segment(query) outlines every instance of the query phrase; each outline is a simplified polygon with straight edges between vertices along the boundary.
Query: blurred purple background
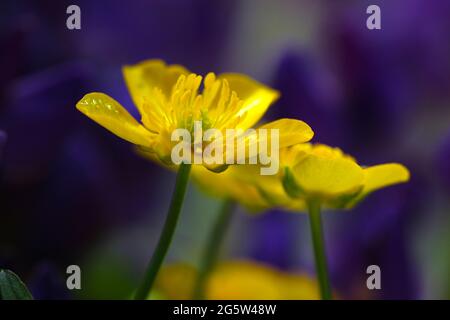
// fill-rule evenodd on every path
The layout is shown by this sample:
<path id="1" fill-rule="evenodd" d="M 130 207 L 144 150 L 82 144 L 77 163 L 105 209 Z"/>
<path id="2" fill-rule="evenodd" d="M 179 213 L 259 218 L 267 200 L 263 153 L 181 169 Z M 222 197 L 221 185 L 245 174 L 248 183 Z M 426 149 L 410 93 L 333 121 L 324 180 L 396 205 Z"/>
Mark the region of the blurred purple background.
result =
<path id="1" fill-rule="evenodd" d="M 268 111 L 267 118 L 294 117 L 306 121 L 315 131 L 314 141 L 341 147 L 365 165 L 395 161 L 404 163 L 413 174 L 410 183 L 379 191 L 352 212 L 324 214 L 328 256 L 334 285 L 342 298 L 400 299 L 450 299 L 450 91 L 450 4 L 449 0 L 341 1 L 248 0 L 58 1 L 18 1 L 3 1 L 0 7 L 1 70 L 0 89 L 0 267 L 9 268 L 22 275 L 37 298 L 127 298 L 137 282 L 156 241 L 170 195 L 174 175 L 137 156 L 129 144 L 120 140 L 76 111 L 75 104 L 87 91 L 102 91 L 111 95 L 136 114 L 121 75 L 121 66 L 150 58 L 157 58 L 183 65 L 197 73 L 231 71 L 245 73 L 281 91 L 281 99 Z M 224 257 L 252 258 L 288 270 L 314 271 L 306 215 L 274 211 L 258 216 L 250 216 L 240 209 L 234 218 Z M 168 261 L 182 260 L 197 263 L 206 231 L 213 221 L 218 204 L 191 186 L 181 222 Z M 81 265 L 85 286 L 79 293 L 65 290 L 65 268 L 71 264 Z M 365 285 L 366 267 L 372 264 L 380 265 L 382 272 L 382 291 L 368 291 Z M 371 3 L 381 6 L 382 30 L 368 30 L 366 9 Z M 81 7 L 81 30 L 68 30 L 66 9 L 71 3 Z"/>

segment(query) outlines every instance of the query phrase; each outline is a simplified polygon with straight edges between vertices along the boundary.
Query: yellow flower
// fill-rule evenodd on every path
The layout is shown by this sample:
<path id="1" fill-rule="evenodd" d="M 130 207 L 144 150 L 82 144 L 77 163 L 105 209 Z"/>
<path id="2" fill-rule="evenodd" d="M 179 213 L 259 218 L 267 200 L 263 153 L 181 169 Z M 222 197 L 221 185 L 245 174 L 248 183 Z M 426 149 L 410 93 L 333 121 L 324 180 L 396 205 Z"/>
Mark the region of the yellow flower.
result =
<path id="1" fill-rule="evenodd" d="M 96 92 L 85 95 L 77 104 L 77 109 L 119 137 L 143 148 L 145 152 L 153 154 L 152 158 L 160 160 L 166 164 L 171 165 L 171 151 L 176 142 L 171 142 L 171 135 L 175 129 L 186 129 L 191 133 L 194 129 L 194 122 L 201 121 L 202 130 L 213 128 L 223 132 L 227 129 L 245 130 L 250 128 L 258 122 L 271 104 L 279 97 L 278 92 L 244 75 L 230 73 L 217 76 L 211 72 L 204 77 L 197 75 L 178 65 L 166 65 L 162 60 L 148 60 L 138 64 L 124 67 L 123 72 L 128 89 L 141 117 L 141 123 L 132 117 L 117 101 L 105 94 Z M 280 148 L 309 141 L 313 134 L 309 126 L 302 121 L 291 119 L 281 119 L 262 126 L 261 128 L 279 128 Z M 212 170 L 218 167 L 207 166 Z"/>
<path id="2" fill-rule="evenodd" d="M 249 261 L 227 261 L 219 264 L 213 271 L 207 281 L 205 292 L 205 298 L 211 300 L 227 300 L 231 299 L 242 300 L 303 300 L 308 300 L 319 299 L 319 289 L 316 280 L 303 273 L 291 273 L 283 272 L 267 265 Z M 196 276 L 196 269 L 186 264 L 174 264 L 164 267 L 158 277 L 155 287 L 158 293 L 158 297 L 170 299 L 178 299 L 183 300 L 192 298 L 192 293 Z"/>
<path id="3" fill-rule="evenodd" d="M 390 163 L 366 167 L 360 166 L 353 157 L 345 154 L 339 149 L 320 144 L 300 144 L 280 151 L 281 164 L 284 168 L 283 177 L 283 184 L 287 193 L 295 199 L 315 200 L 330 208 L 351 208 L 373 191 L 392 185 L 409 181 L 409 170 L 399 163 Z"/>

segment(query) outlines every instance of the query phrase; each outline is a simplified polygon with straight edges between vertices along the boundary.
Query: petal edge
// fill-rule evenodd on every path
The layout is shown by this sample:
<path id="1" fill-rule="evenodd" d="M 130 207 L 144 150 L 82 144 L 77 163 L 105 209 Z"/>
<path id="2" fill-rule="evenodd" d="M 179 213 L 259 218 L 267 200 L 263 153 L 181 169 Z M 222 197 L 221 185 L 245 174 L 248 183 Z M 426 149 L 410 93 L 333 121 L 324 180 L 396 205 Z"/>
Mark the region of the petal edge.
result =
<path id="1" fill-rule="evenodd" d="M 119 137 L 132 143 L 143 146 L 150 147 L 153 139 L 154 135 L 146 129 L 133 118 L 123 106 L 114 99 L 103 93 L 94 92 L 85 95 L 76 105 L 77 109 L 88 117 Z"/>

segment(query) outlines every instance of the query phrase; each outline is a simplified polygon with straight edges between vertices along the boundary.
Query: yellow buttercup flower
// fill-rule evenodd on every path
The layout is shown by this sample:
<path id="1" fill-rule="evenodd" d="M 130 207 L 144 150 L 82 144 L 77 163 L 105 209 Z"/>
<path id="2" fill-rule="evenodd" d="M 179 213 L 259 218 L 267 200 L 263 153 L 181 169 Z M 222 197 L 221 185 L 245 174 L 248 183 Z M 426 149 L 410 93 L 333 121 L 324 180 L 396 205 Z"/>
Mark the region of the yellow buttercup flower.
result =
<path id="1" fill-rule="evenodd" d="M 319 299 L 319 289 L 317 281 L 304 273 L 290 273 L 284 272 L 267 265 L 250 261 L 230 261 L 219 263 L 211 273 L 206 283 L 205 298 L 211 300 L 227 300 L 231 299 L 242 300 L 312 300 Z M 158 297 L 166 299 L 178 299 L 183 300 L 192 298 L 194 284 L 196 277 L 196 270 L 192 266 L 185 264 L 174 264 L 166 266 L 162 269 L 155 285 L 158 293 Z"/>
<path id="2" fill-rule="evenodd" d="M 280 150 L 280 159 L 281 169 L 278 175 L 267 176 L 259 175 L 258 166 L 244 165 L 234 166 L 225 172 L 217 175 L 216 179 L 211 179 L 206 169 L 194 171 L 193 175 L 195 180 L 208 191 L 224 198 L 232 199 L 255 211 L 276 207 L 295 212 L 309 212 L 318 279 L 320 280 L 321 298 L 326 299 L 332 299 L 332 293 L 328 278 L 326 258 L 324 250 L 320 211 L 322 207 L 337 209 L 347 209 L 351 208 L 373 191 L 395 184 L 409 181 L 409 171 L 401 164 L 391 163 L 368 167 L 362 167 L 350 156 L 345 154 L 339 149 L 320 144 L 297 144 Z"/>
<path id="3" fill-rule="evenodd" d="M 345 154 L 339 149 L 320 144 L 302 144 L 282 150 L 280 156 L 283 169 L 283 184 L 287 193 L 294 198 L 301 198 L 307 201 L 314 200 L 330 208 L 351 208 L 373 191 L 409 180 L 409 170 L 399 163 L 390 163 L 366 167 L 360 166 L 353 157 Z"/>
<path id="4" fill-rule="evenodd" d="M 373 191 L 409 180 L 409 172 L 402 164 L 391 163 L 367 167 L 360 166 L 353 157 L 343 153 L 339 148 L 334 148 L 321 144 L 312 144 L 306 143 L 280 149 L 280 157 L 281 169 L 279 175 L 260 175 L 258 166 L 248 165 L 234 166 L 228 170 L 213 177 L 210 172 L 202 168 L 196 168 L 192 174 L 193 178 L 201 188 L 211 195 L 236 201 L 254 213 L 276 207 L 289 211 L 299 212 L 307 210 L 307 201 L 313 198 L 329 208 L 351 208 Z"/>
<path id="5" fill-rule="evenodd" d="M 104 93 L 93 92 L 84 96 L 76 105 L 78 110 L 119 137 L 136 145 L 142 154 L 149 158 L 169 167 L 178 169 L 177 177 L 173 194 L 166 220 L 157 245 L 142 282 L 135 294 L 136 299 L 145 298 L 152 287 L 170 244 L 182 206 L 191 170 L 197 171 L 196 167 L 204 167 L 216 172 L 220 172 L 228 168 L 229 164 L 255 163 L 255 159 L 270 166 L 261 168 L 262 173 L 269 174 L 278 172 L 278 150 L 282 148 L 309 141 L 313 135 L 311 128 L 304 122 L 292 119 L 281 119 L 262 125 L 256 131 L 252 128 L 261 118 L 269 107 L 279 96 L 278 92 L 244 75 L 230 73 L 217 76 L 213 73 L 209 73 L 204 77 L 197 75 L 178 65 L 166 65 L 162 60 L 148 60 L 132 66 L 123 67 L 124 77 L 132 98 L 141 116 L 140 122 L 133 118 L 121 104 Z"/>
<path id="6" fill-rule="evenodd" d="M 287 194 L 294 199 L 301 199 L 304 203 L 309 214 L 316 269 L 320 285 L 321 299 L 332 299 L 333 295 L 331 290 L 327 266 L 321 218 L 321 208 L 342 209 L 348 209 L 353 207 L 373 191 L 392 185 L 409 181 L 409 170 L 399 163 L 390 163 L 367 167 L 360 166 L 353 157 L 345 154 L 339 149 L 320 144 L 301 144 L 280 150 L 280 160 L 282 168 L 282 182 Z"/>
<path id="7" fill-rule="evenodd" d="M 192 133 L 195 129 L 195 123 L 201 121 L 201 130 L 213 128 L 225 133 L 226 129 L 246 130 L 255 125 L 261 118 L 269 107 L 279 96 L 278 92 L 244 75 L 231 73 L 216 76 L 213 72 L 204 77 L 197 75 L 178 65 L 166 65 L 162 60 L 148 60 L 132 66 L 125 66 L 123 70 L 124 78 L 134 102 L 141 116 L 141 123 L 132 117 L 117 101 L 105 94 L 96 92 L 85 95 L 77 104 L 77 109 L 116 135 L 142 148 L 148 153 L 155 154 L 154 158 L 171 165 L 171 152 L 176 142 L 172 141 L 171 136 L 175 129 L 185 129 Z M 268 129 L 275 128 L 279 129 L 279 146 L 283 147 L 305 142 L 312 138 L 313 132 L 307 124 L 301 121 L 292 119 L 281 119 L 261 126 Z M 218 169 L 213 166 L 207 166 L 211 169 Z"/>

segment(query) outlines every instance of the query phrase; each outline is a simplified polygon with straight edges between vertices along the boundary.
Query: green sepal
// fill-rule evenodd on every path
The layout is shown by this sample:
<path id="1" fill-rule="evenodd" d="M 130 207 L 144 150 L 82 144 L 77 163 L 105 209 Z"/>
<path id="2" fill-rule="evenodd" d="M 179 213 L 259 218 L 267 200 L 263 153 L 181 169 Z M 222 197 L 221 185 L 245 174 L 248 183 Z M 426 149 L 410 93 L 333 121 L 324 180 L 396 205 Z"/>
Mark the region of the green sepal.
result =
<path id="1" fill-rule="evenodd" d="M 287 194 L 292 198 L 298 198 L 304 195 L 304 192 L 302 188 L 298 185 L 292 172 L 289 168 L 290 167 L 285 167 L 284 169 L 284 173 L 282 179 L 282 184 Z"/>
<path id="2" fill-rule="evenodd" d="M 334 209 L 348 209 L 352 208 L 360 194 L 363 188 L 361 186 L 356 192 L 349 194 L 342 195 L 338 197 L 327 202 L 327 207 Z"/>

